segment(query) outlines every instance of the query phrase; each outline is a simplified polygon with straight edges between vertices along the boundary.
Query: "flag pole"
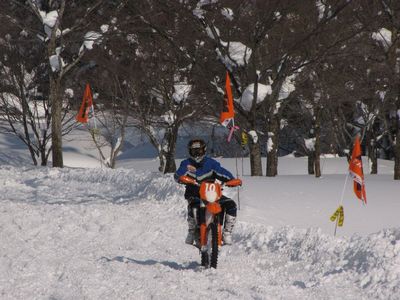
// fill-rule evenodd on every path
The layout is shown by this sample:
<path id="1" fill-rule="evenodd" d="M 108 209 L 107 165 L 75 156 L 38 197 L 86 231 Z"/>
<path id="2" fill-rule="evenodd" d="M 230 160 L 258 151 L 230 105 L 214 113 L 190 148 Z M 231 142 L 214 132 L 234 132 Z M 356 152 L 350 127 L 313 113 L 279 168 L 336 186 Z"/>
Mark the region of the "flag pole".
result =
<path id="1" fill-rule="evenodd" d="M 235 154 L 236 170 L 236 178 L 239 178 L 238 163 L 238 156 L 237 149 L 235 149 Z M 240 211 L 240 191 L 239 187 L 237 187 L 237 192 L 238 204 L 238 208 Z M 235 127 L 234 118 L 232 121 L 232 125 L 233 127 L 232 126 L 233 130 Z M 233 134 L 234 135 L 235 135 L 234 131 Z M 240 147 L 240 142 L 239 145 Z M 237 142 L 237 139 L 236 140 Z"/>
<path id="2" fill-rule="evenodd" d="M 349 175 L 349 173 L 347 173 L 344 185 L 341 196 L 341 199 L 339 204 L 342 205 L 343 203 L 345 190 L 347 183 Z"/>
<path id="3" fill-rule="evenodd" d="M 244 174 L 244 160 L 243 149 L 241 152 L 241 166 L 242 172 L 241 173 L 243 178 Z"/>
<path id="4" fill-rule="evenodd" d="M 95 113 L 94 106 L 92 103 L 92 108 L 94 123 L 94 127 L 97 132 L 97 125 Z"/>
<path id="5" fill-rule="evenodd" d="M 94 126 L 93 137 L 95 140 L 95 135 L 99 133 L 98 132 L 96 118 L 94 106 L 94 102 L 92 100 L 91 110 L 92 108 L 93 120 Z M 102 170 L 103 168 L 103 161 L 100 153 L 99 152 L 99 156 L 100 166 Z"/>
<path id="6" fill-rule="evenodd" d="M 88 130 L 91 131 L 92 131 L 92 136 L 95 141 L 95 135 L 99 133 L 98 132 L 96 118 L 94 106 L 94 103 L 92 99 L 91 107 L 93 118 L 94 130 L 90 130 L 88 125 Z M 100 153 L 99 152 L 99 156 L 100 166 L 102 170 L 103 168 L 103 161 Z M 93 95 L 92 98 L 93 100 Z"/>
<path id="7" fill-rule="evenodd" d="M 95 111 L 93 102 L 92 101 L 92 106 L 91 106 L 93 117 L 94 129 L 93 134 L 93 138 L 95 138 L 95 135 L 98 134 L 97 124 L 96 119 Z M 99 152 L 99 157 L 101 169 L 103 169 L 103 161 L 101 156 Z"/>
<path id="8" fill-rule="evenodd" d="M 236 166 L 236 177 L 239 178 L 238 167 L 238 163 L 237 150 L 235 150 L 235 154 Z M 240 191 L 239 187 L 237 187 L 237 192 L 238 204 L 238 208 L 240 211 Z"/>
<path id="9" fill-rule="evenodd" d="M 336 235 L 338 224 L 339 218 L 336 218 L 335 226 L 334 231 L 334 237 L 336 237 Z"/>
<path id="10" fill-rule="evenodd" d="M 343 205 L 345 189 L 346 189 L 348 179 L 349 175 L 349 171 L 346 176 L 345 182 L 344 185 L 342 192 L 341 197 L 339 204 L 339 206 L 342 206 Z M 337 217 L 334 230 L 334 236 L 336 236 L 338 224 L 339 217 L 338 219 Z"/>

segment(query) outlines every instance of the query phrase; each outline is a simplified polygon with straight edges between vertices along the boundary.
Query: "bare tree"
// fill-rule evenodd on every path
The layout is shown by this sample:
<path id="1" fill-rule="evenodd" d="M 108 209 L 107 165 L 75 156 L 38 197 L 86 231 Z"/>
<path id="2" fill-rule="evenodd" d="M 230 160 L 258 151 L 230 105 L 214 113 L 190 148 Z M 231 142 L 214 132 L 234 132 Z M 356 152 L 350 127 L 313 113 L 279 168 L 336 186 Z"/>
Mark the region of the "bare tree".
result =
<path id="1" fill-rule="evenodd" d="M 134 89 L 133 83 L 130 84 L 130 89 L 132 102 L 130 111 L 134 121 L 133 125 L 143 131 L 148 137 L 153 146 L 157 149 L 160 163 L 159 170 L 165 173 L 176 172 L 175 158 L 176 144 L 179 129 L 183 123 L 195 116 L 197 112 L 195 107 L 191 107 L 190 103 L 194 100 L 190 95 L 192 87 L 188 82 L 181 80 L 176 81 L 178 74 L 171 73 L 168 77 L 168 66 L 165 67 L 163 75 L 144 90 L 143 87 L 147 85 L 147 80 L 142 83 L 142 87 Z"/>
<path id="2" fill-rule="evenodd" d="M 267 170 L 267 176 L 276 176 L 277 170 L 280 126 L 281 122 L 281 114 L 285 101 L 294 89 L 294 82 L 297 75 L 305 65 L 321 58 L 327 49 L 321 47 L 318 51 L 308 51 L 310 42 L 325 33 L 327 26 L 341 14 L 351 2 L 347 1 L 331 1 L 325 5 L 321 3 L 322 9 L 314 1 L 294 3 L 289 1 L 249 1 L 220 1 L 216 4 L 202 4 L 197 6 L 195 14 L 214 44 L 219 60 L 231 74 L 231 78 L 240 100 L 235 107 L 241 116 L 241 127 L 252 134 L 254 138 L 250 145 L 251 175 L 261 175 L 261 155 L 258 135 L 264 131 L 268 133 Z M 341 42 L 339 38 L 331 42 L 335 44 Z M 260 120 L 266 120 L 267 124 L 260 124 Z M 250 95 L 252 101 L 244 100 Z M 324 47 L 332 47 L 331 44 Z"/>
<path id="3" fill-rule="evenodd" d="M 131 60 L 135 62 L 136 66 L 132 66 L 127 86 L 131 101 L 130 109 L 131 115 L 134 120 L 133 125 L 143 131 L 157 150 L 160 162 L 160 171 L 166 173 L 174 172 L 176 170 L 175 159 L 176 143 L 179 130 L 183 123 L 192 119 L 201 118 L 200 112 L 205 110 L 208 106 L 209 101 L 198 87 L 200 85 L 196 80 L 199 70 L 203 70 L 200 56 L 202 44 L 196 37 L 197 33 L 192 23 L 191 14 L 186 10 L 182 11 L 178 9 L 187 4 L 174 1 L 155 1 L 128 2 L 126 7 L 128 11 L 139 17 L 132 20 L 128 25 L 138 28 L 130 36 L 131 41 L 127 48 L 135 54 L 131 56 Z"/>
<path id="4" fill-rule="evenodd" d="M 400 47 L 400 5 L 399 1 L 381 0 L 365 3 L 364 2 L 358 16 L 360 21 L 368 27 L 370 36 L 374 41 L 376 51 L 372 52 L 368 58 L 374 65 L 376 81 L 380 80 L 383 84 L 374 91 L 379 95 L 381 123 L 385 124 L 387 136 L 390 141 L 392 152 L 394 156 L 394 180 L 400 180 L 400 142 L 400 112 L 400 54 L 398 50 Z"/>
<path id="5" fill-rule="evenodd" d="M 42 95 L 32 83 L 35 81 L 35 71 L 28 71 L 21 61 L 12 59 L 18 51 L 15 48 L 15 52 L 9 54 L 6 62 L 0 63 L 0 83 L 2 92 L 0 95 L 0 127 L 3 132 L 10 132 L 22 140 L 28 149 L 34 165 L 38 165 L 39 161 L 43 167 L 47 164 L 48 157 L 50 153 L 48 145 L 49 141 L 49 127 L 50 123 L 49 114 L 48 103 L 44 100 Z"/>
<path id="6" fill-rule="evenodd" d="M 107 74 L 111 75 L 106 80 L 99 78 L 93 88 L 97 88 L 96 93 L 97 94 L 96 101 L 101 97 L 101 102 L 96 105 L 95 113 L 91 127 L 89 129 L 92 139 L 99 153 L 101 162 L 107 167 L 115 169 L 117 156 L 122 151 L 125 140 L 129 113 L 129 101 L 124 84 L 116 74 Z"/>
<path id="7" fill-rule="evenodd" d="M 68 1 L 64 0 L 54 1 L 49 0 L 39 1 L 27 0 L 29 1 L 10 1 L 1 4 L 1 16 L 7 20 L 11 26 L 16 27 L 23 31 L 27 42 L 40 49 L 46 54 L 40 63 L 46 66 L 46 72 L 48 81 L 47 88 L 43 95 L 48 99 L 48 106 L 51 116 L 51 139 L 52 161 L 54 167 L 63 167 L 62 144 L 62 138 L 63 130 L 62 125 L 63 113 L 63 97 L 66 78 L 70 72 L 79 62 L 87 50 L 92 48 L 93 44 L 100 41 L 101 35 L 99 27 L 93 29 L 99 32 L 87 30 L 95 20 L 104 19 L 104 16 L 99 16 L 105 12 L 100 9 L 104 1 L 100 0 L 94 1 Z"/>
<path id="8" fill-rule="evenodd" d="M 11 19 L 13 22 L 6 22 L 1 26 L 5 33 L 0 38 L 0 47 L 1 51 L 0 64 L 0 88 L 3 92 L 0 95 L 0 117 L 2 121 L 1 127 L 3 131 L 12 133 L 22 140 L 29 150 L 33 162 L 36 166 L 40 161 L 40 165 L 47 165 L 48 158 L 51 151 L 51 130 L 50 126 L 51 122 L 51 105 L 46 91 L 48 87 L 48 82 L 46 79 L 46 68 L 38 62 L 45 60 L 45 56 L 41 47 L 33 47 L 30 42 L 30 36 L 29 32 L 25 30 L 23 26 L 19 27 L 16 19 Z M 67 134 L 72 126 L 70 119 L 66 113 L 68 109 L 68 102 L 64 100 L 61 118 L 63 129 L 62 134 Z M 19 18 L 25 17 L 29 20 L 29 14 L 22 12 Z M 60 97 L 67 99 L 68 95 L 63 93 Z M 2 21 L 10 21 L 10 16 L 6 19 Z"/>

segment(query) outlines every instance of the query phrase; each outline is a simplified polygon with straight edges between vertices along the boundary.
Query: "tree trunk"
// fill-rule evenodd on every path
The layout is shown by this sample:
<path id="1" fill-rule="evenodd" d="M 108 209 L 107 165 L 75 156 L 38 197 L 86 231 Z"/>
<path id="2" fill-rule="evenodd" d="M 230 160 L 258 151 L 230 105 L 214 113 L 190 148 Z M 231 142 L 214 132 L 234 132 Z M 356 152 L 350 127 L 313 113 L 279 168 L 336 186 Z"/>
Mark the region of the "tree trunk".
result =
<path id="1" fill-rule="evenodd" d="M 308 151 L 308 175 L 314 175 L 315 173 L 315 167 L 314 169 L 315 163 L 315 147 L 314 145 L 314 149 L 309 149 L 306 147 Z M 314 139 L 315 137 L 315 120 L 313 117 L 311 128 L 309 132 L 309 139 Z"/>
<path id="2" fill-rule="evenodd" d="M 371 165 L 370 168 L 370 174 L 377 174 L 377 153 L 376 144 L 372 129 L 368 129 L 366 133 L 366 141 L 368 156 Z"/>
<path id="3" fill-rule="evenodd" d="M 377 149 L 375 140 L 374 138 L 371 142 L 369 156 L 371 163 L 371 174 L 378 174 L 378 164 L 377 153 Z"/>
<path id="4" fill-rule="evenodd" d="M 215 133 L 215 126 L 212 127 L 211 138 L 211 145 L 209 153 L 211 157 L 214 157 L 215 155 L 215 138 L 216 140 Z"/>
<path id="5" fill-rule="evenodd" d="M 255 143 L 252 138 L 249 138 L 248 144 L 249 146 L 250 156 L 251 176 L 262 176 L 262 169 L 261 152 L 260 145 L 258 141 Z"/>
<path id="6" fill-rule="evenodd" d="M 277 72 L 277 76 L 279 79 L 275 80 L 272 86 L 272 92 L 268 106 L 269 117 L 268 120 L 268 127 L 267 129 L 269 142 L 273 142 L 268 146 L 267 157 L 266 176 L 271 177 L 275 177 L 278 173 L 278 152 L 279 144 L 280 124 L 281 120 L 280 111 L 281 101 L 279 100 L 279 96 L 284 82 L 286 77 L 281 76 L 284 74 L 283 70 L 285 70 L 285 62 L 280 71 L 279 70 L 280 75 Z"/>
<path id="7" fill-rule="evenodd" d="M 48 136 L 48 132 L 47 129 L 42 129 L 38 134 L 38 141 L 39 149 L 38 149 L 41 160 L 41 166 L 47 166 L 48 159 L 49 153 L 48 149 L 46 148 Z M 49 115 L 46 110 L 46 126 L 48 127 L 47 123 L 49 122 L 48 118 Z"/>
<path id="8" fill-rule="evenodd" d="M 277 168 L 278 170 L 278 151 L 279 129 L 279 119 L 275 113 L 270 119 L 269 126 L 268 141 L 269 139 L 268 144 L 271 140 L 272 143 L 268 146 L 267 157 L 266 176 L 271 177 L 275 177 L 278 173 Z"/>
<path id="9" fill-rule="evenodd" d="M 122 121 L 121 123 L 117 122 L 119 124 L 120 128 L 120 138 L 119 142 L 116 147 L 112 147 L 111 152 L 111 158 L 110 160 L 111 168 L 114 169 L 116 165 L 116 159 L 119 153 L 123 147 L 125 140 L 126 126 L 128 118 L 128 116 L 129 106 L 127 101 L 125 101 L 124 104 L 124 110 L 123 114 Z"/>
<path id="10" fill-rule="evenodd" d="M 396 136 L 394 148 L 395 159 L 394 166 L 394 179 L 396 180 L 400 180 L 400 114 L 400 99 L 397 99 L 396 121 Z"/>
<path id="11" fill-rule="evenodd" d="M 158 155 L 159 159 L 159 166 L 158 170 L 161 172 L 164 172 L 165 170 L 165 164 L 166 164 L 165 162 L 166 160 L 164 151 L 160 151 Z"/>
<path id="12" fill-rule="evenodd" d="M 49 104 L 51 107 L 50 111 L 51 115 L 51 137 L 52 143 L 51 147 L 52 155 L 52 166 L 63 168 L 62 137 L 62 102 L 61 91 L 62 69 L 62 63 L 59 57 L 59 70 L 53 70 L 53 67 L 50 62 L 48 66 L 49 78 Z M 58 15 L 57 21 L 52 28 L 47 47 L 47 56 L 49 58 L 56 54 L 58 45 L 57 34 L 65 8 L 66 0 L 62 0 L 59 4 Z"/>
<path id="13" fill-rule="evenodd" d="M 394 180 L 400 180 L 400 56 L 398 52 L 400 45 L 399 37 L 400 33 L 398 26 L 398 20 L 398 16 L 392 20 L 392 25 L 393 25 L 391 29 L 392 33 L 391 39 L 393 43 L 389 50 L 387 55 L 387 59 L 389 64 L 392 68 L 393 75 L 393 79 L 396 84 L 393 101 L 394 101 L 395 114 L 394 135 L 393 147 L 394 159 Z"/>
<path id="14" fill-rule="evenodd" d="M 165 165 L 164 174 L 170 173 L 174 173 L 176 171 L 175 154 L 176 153 L 172 153 L 168 152 L 167 154 L 166 152 L 166 161 Z"/>
<path id="15" fill-rule="evenodd" d="M 314 161 L 315 177 L 319 178 L 320 176 L 321 178 L 321 168 L 320 157 L 321 153 L 320 146 L 320 141 L 317 142 L 319 139 L 317 134 L 316 139 L 314 155 Z"/>
<path id="16" fill-rule="evenodd" d="M 51 125 L 52 131 L 51 135 L 52 139 L 52 166 L 63 168 L 62 138 L 62 100 L 60 94 L 60 83 L 58 78 L 54 78 L 55 74 L 50 74 L 50 92 L 51 114 Z"/>
<path id="17" fill-rule="evenodd" d="M 175 156 L 176 148 L 176 141 L 177 141 L 179 125 L 177 124 L 171 128 L 168 129 L 167 138 L 168 150 L 165 154 L 166 160 L 165 166 L 164 173 L 174 173 L 176 170 Z"/>
<path id="18" fill-rule="evenodd" d="M 41 166 L 47 166 L 47 158 L 48 156 L 46 154 L 46 149 L 44 145 L 43 148 L 42 146 L 40 150 L 41 162 Z"/>
<path id="19" fill-rule="evenodd" d="M 315 127 L 315 149 L 314 153 L 315 157 L 314 165 L 315 171 L 315 177 L 319 178 L 321 175 L 320 157 L 321 153 L 321 107 L 317 106 L 316 112 Z"/>
<path id="20" fill-rule="evenodd" d="M 251 170 L 251 176 L 262 176 L 262 171 L 261 150 L 258 136 L 255 141 L 253 137 L 249 139 L 250 162 Z M 249 117 L 249 121 L 251 130 L 248 132 L 252 131 L 257 132 L 255 128 L 256 128 L 256 121 L 257 117 L 256 114 L 256 110 L 258 94 L 258 74 L 256 71 L 255 60 L 253 56 L 254 85 L 253 96 L 253 101 Z"/>
<path id="21" fill-rule="evenodd" d="M 31 157 L 34 165 L 37 166 L 38 164 L 37 157 L 36 159 L 36 154 L 32 146 L 30 145 L 28 145 L 28 147 L 30 154 Z"/>
<path id="22" fill-rule="evenodd" d="M 315 156 L 314 151 L 313 151 L 308 154 L 308 174 L 310 175 L 314 175 L 315 171 L 314 173 L 314 164 L 315 164 L 314 160 Z"/>

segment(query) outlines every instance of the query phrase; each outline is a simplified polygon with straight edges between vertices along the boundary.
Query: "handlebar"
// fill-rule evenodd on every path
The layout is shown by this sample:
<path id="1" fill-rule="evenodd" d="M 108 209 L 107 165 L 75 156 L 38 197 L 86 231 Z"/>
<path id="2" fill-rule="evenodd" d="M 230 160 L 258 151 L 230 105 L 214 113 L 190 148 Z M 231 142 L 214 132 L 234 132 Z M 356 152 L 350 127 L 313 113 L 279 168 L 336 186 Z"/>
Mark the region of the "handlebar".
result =
<path id="1" fill-rule="evenodd" d="M 195 179 L 191 177 L 183 175 L 179 177 L 178 182 L 181 183 L 186 184 L 199 185 Z"/>
<path id="2" fill-rule="evenodd" d="M 241 186 L 242 184 L 242 180 L 238 178 L 234 178 L 236 179 L 232 179 L 226 182 L 225 183 L 226 186 L 231 187 Z"/>
<path id="3" fill-rule="evenodd" d="M 193 178 L 185 175 L 181 175 L 183 176 L 180 176 L 178 182 L 180 183 L 187 184 L 191 184 L 199 186 L 200 184 Z M 238 178 L 235 178 L 221 184 L 230 187 L 242 186 L 242 180 Z"/>

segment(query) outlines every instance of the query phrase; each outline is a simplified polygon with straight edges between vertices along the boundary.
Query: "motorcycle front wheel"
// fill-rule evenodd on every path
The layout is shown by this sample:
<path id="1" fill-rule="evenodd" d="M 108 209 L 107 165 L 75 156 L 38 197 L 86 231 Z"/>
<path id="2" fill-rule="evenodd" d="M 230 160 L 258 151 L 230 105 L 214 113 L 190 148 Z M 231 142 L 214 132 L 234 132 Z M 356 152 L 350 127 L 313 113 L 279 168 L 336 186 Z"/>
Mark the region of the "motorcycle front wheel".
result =
<path id="1" fill-rule="evenodd" d="M 218 258 L 218 250 L 219 252 L 218 243 L 218 227 L 216 222 L 213 222 L 208 226 L 207 231 L 207 248 L 205 251 L 201 251 L 201 265 L 207 268 L 209 267 L 213 268 L 217 268 Z"/>

